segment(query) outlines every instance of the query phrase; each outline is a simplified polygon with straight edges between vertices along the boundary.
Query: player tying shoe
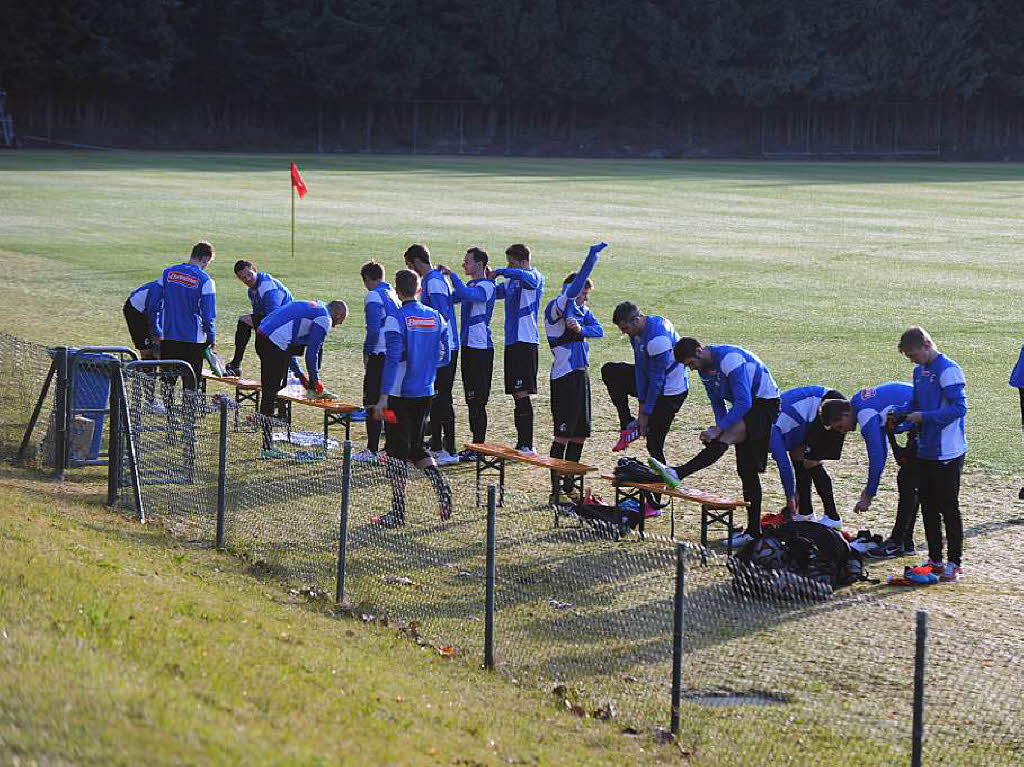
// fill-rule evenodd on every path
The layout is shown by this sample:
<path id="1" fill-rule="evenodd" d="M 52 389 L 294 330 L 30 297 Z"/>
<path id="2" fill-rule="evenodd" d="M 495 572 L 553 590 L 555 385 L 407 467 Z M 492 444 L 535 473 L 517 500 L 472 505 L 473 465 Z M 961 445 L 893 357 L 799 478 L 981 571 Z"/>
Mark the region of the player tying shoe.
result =
<path id="1" fill-rule="evenodd" d="M 159 358 L 160 339 L 154 331 L 160 326 L 158 315 L 160 299 L 159 280 L 153 280 L 142 285 L 131 293 L 123 307 L 123 312 L 133 344 L 143 360 L 154 360 Z M 155 398 L 155 377 L 147 374 L 143 383 L 145 390 L 147 411 L 156 414 L 164 414 L 166 410 L 163 404 Z"/>
<path id="2" fill-rule="evenodd" d="M 847 406 L 837 401 L 823 417 L 831 430 L 844 433 L 852 431 L 859 423 L 868 454 L 868 477 L 866 485 L 854 507 L 855 512 L 860 513 L 868 510 L 876 494 L 886 462 L 889 442 L 899 467 L 896 479 L 898 491 L 897 513 L 891 534 L 882 544 L 865 552 L 869 556 L 881 558 L 899 557 L 915 552 L 914 532 L 919 504 L 917 473 L 917 428 L 906 421 L 893 429 L 887 429 L 888 412 L 906 412 L 913 396 L 913 385 L 903 382 L 887 382 L 860 390 L 850 400 Z M 899 447 L 894 436 L 897 431 L 906 431 L 909 435 L 906 447 Z"/>
<path id="3" fill-rule="evenodd" d="M 849 404 L 838 391 L 819 385 L 808 385 L 787 390 L 780 395 L 780 412 L 771 431 L 770 449 L 778 469 L 787 500 L 787 512 L 793 521 L 815 521 L 811 499 L 811 486 L 812 482 L 822 502 L 825 516 L 819 521 L 830 528 L 841 529 L 842 522 L 836 506 L 832 483 L 822 461 L 840 459 L 845 432 L 827 427 L 828 417 L 835 413 L 830 408 L 845 406 L 848 412 Z"/>
<path id="4" fill-rule="evenodd" d="M 502 276 L 505 280 L 497 285 L 496 297 L 505 301 L 505 338 L 504 361 L 505 392 L 514 398 L 514 420 L 517 433 L 516 450 L 526 455 L 536 456 L 533 446 L 534 413 L 531 396 L 537 393 L 537 384 L 539 333 L 538 321 L 540 302 L 544 287 L 544 278 L 531 264 L 531 252 L 525 244 L 513 244 L 506 249 L 507 266 L 492 271 L 490 277 Z"/>
<path id="5" fill-rule="evenodd" d="M 463 268 L 469 280 L 466 284 L 446 266 L 437 267 L 451 280 L 455 299 L 461 303 L 461 373 L 473 442 L 480 443 L 486 441 L 487 421 L 486 409 L 492 384 L 494 351 L 490 328 L 497 290 L 494 280 L 487 277 L 488 254 L 480 248 L 472 247 L 467 250 L 463 263 Z M 465 449 L 457 455 L 463 461 L 473 460 L 475 455 Z"/>
<path id="6" fill-rule="evenodd" d="M 563 282 L 561 293 L 547 304 L 544 313 L 546 334 L 554 359 L 550 373 L 550 388 L 551 408 L 554 425 L 554 435 L 550 450 L 550 457 L 578 462 L 581 458 L 584 443 L 591 433 L 591 397 L 589 375 L 589 346 L 586 338 L 603 337 L 603 329 L 586 304 L 593 285 L 589 278 L 599 259 L 599 253 L 608 246 L 603 242 L 592 246 L 579 271 L 569 274 Z M 572 478 L 562 478 L 563 488 L 559 487 L 559 475 L 551 471 L 552 503 L 578 501 L 566 495 L 572 490 Z"/>
<path id="7" fill-rule="evenodd" d="M 291 292 L 278 280 L 268 273 L 258 272 L 252 262 L 245 260 L 238 260 L 234 266 L 234 274 L 247 288 L 247 295 L 253 311 L 249 314 L 241 315 L 238 320 L 235 333 L 233 358 L 225 365 L 225 376 L 241 377 L 241 366 L 251 334 L 270 313 L 293 300 Z M 298 367 L 295 363 L 292 369 L 303 380 Z"/>
<path id="8" fill-rule="evenodd" d="M 381 265 L 372 260 L 361 266 L 360 275 L 367 292 L 364 298 L 365 338 L 363 346 L 364 375 L 363 380 L 363 406 L 371 409 L 380 398 L 382 377 L 386 351 L 384 323 L 388 315 L 396 311 L 400 305 L 396 293 L 385 280 L 385 272 Z M 366 421 L 367 437 L 367 448 L 352 457 L 359 461 L 374 461 L 378 459 L 380 437 L 384 423 L 378 419 L 370 418 Z"/>
<path id="9" fill-rule="evenodd" d="M 318 377 L 323 344 L 330 330 L 344 322 L 349 312 L 344 301 L 334 300 L 325 305 L 316 301 L 293 301 L 275 310 L 260 323 L 257 333 L 255 348 L 261 363 L 261 389 L 260 412 L 263 417 L 263 458 L 289 458 L 290 454 L 272 447 L 272 436 L 269 418 L 273 416 L 277 393 L 286 386 L 288 368 L 294 356 L 304 354 L 308 381 L 306 391 L 308 397 L 331 397 Z"/>
<path id="10" fill-rule="evenodd" d="M 602 366 L 601 373 L 610 398 L 618 413 L 621 431 L 619 440 L 612 450 L 622 450 L 634 439 L 645 436 L 648 453 L 664 463 L 664 444 L 674 418 L 688 396 L 688 370 L 673 358 L 673 348 L 680 338 L 669 319 L 655 315 L 645 315 L 634 303 L 626 301 L 616 306 L 613 313 L 613 322 L 621 332 L 629 336 L 634 354 L 634 364 L 611 362 Z M 629 396 L 635 396 L 639 402 L 639 411 L 636 420 L 631 416 Z"/>
<path id="11" fill-rule="evenodd" d="M 399 270 L 395 276 L 395 288 L 402 306 L 385 319 L 386 358 L 383 372 L 381 393 L 372 416 L 385 421 L 387 459 L 386 472 L 392 487 L 392 507 L 390 513 L 371 519 L 374 524 L 390 528 L 405 525 L 407 461 L 424 472 L 437 492 L 441 520 L 450 518 L 452 511 L 452 495 L 447 479 L 440 473 L 433 457 L 424 449 L 423 441 L 438 369 L 448 363 L 450 337 L 445 319 L 438 312 L 415 299 L 420 287 L 419 276 L 411 270 Z M 393 414 L 393 419 L 385 419 L 387 409 Z"/>
<path id="12" fill-rule="evenodd" d="M 458 335 L 452 290 L 442 271 L 432 267 L 430 254 L 425 246 L 414 244 L 407 249 L 404 255 L 405 264 L 422 279 L 421 300 L 424 305 L 437 311 L 444 318 L 449 336 L 450 359 L 438 369 L 435 384 L 435 392 L 430 411 L 430 448 L 440 466 L 459 462 L 455 439 L 455 416 L 452 392 L 458 359 Z"/>
<path id="13" fill-rule="evenodd" d="M 779 413 L 779 390 L 768 369 L 756 356 L 741 347 L 728 345 L 701 345 L 695 338 L 683 338 L 675 345 L 674 358 L 690 369 L 698 371 L 715 414 L 716 424 L 699 434 L 705 448 L 688 462 L 672 469 L 652 455 L 648 460 L 649 465 L 661 474 L 668 486 L 678 487 L 681 479 L 711 465 L 721 458 L 731 445 L 735 446 L 737 472 L 742 483 L 744 500 L 748 502 L 748 521 L 746 531 L 738 533 L 730 540 L 731 547 L 738 547 L 760 535 L 762 491 L 759 475 L 766 470 L 771 431 Z"/>

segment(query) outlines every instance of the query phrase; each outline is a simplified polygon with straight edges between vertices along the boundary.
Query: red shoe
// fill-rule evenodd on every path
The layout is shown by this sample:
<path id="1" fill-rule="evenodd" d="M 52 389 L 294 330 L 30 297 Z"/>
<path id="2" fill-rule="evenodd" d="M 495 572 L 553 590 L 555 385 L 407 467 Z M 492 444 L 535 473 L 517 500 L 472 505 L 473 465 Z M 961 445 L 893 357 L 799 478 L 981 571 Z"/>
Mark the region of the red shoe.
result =
<path id="1" fill-rule="evenodd" d="M 662 510 L 652 505 L 648 502 L 645 502 L 644 509 L 644 513 L 645 519 L 662 516 Z"/>
<path id="2" fill-rule="evenodd" d="M 623 450 L 640 436 L 635 420 L 625 429 L 620 432 L 620 437 L 617 443 L 612 449 L 613 452 L 618 452 Z"/>

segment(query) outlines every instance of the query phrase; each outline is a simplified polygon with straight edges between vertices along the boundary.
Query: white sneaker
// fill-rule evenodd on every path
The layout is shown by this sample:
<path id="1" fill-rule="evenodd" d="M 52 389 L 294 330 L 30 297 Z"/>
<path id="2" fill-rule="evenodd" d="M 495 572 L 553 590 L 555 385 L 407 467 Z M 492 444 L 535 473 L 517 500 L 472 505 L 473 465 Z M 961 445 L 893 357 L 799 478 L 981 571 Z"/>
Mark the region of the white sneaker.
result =
<path id="1" fill-rule="evenodd" d="M 523 447 L 521 448 L 516 448 L 515 452 L 526 457 L 530 457 L 535 458 L 540 456 L 532 447 Z"/>
<path id="2" fill-rule="evenodd" d="M 145 412 L 149 414 L 163 416 L 167 414 L 166 406 L 160 401 L 155 399 L 153 400 L 149 400 L 145 405 Z"/>
<path id="3" fill-rule="evenodd" d="M 352 455 L 352 460 L 363 462 L 374 462 L 378 460 L 377 454 L 368 450 L 364 450 Z"/>
<path id="4" fill-rule="evenodd" d="M 814 522 L 815 520 L 814 514 L 800 514 L 796 513 L 798 514 L 793 514 L 791 518 L 793 522 Z"/>
<path id="5" fill-rule="evenodd" d="M 843 523 L 841 519 L 834 519 L 824 516 L 819 520 L 819 523 L 829 528 L 836 530 L 841 530 L 843 527 Z"/>
<path id="6" fill-rule="evenodd" d="M 734 534 L 729 541 L 729 546 L 734 549 L 740 547 L 753 540 L 753 536 L 744 531 Z"/>
<path id="7" fill-rule="evenodd" d="M 435 454 L 435 461 L 440 466 L 445 466 L 459 463 L 460 461 L 457 455 L 452 455 L 445 450 L 441 450 Z"/>

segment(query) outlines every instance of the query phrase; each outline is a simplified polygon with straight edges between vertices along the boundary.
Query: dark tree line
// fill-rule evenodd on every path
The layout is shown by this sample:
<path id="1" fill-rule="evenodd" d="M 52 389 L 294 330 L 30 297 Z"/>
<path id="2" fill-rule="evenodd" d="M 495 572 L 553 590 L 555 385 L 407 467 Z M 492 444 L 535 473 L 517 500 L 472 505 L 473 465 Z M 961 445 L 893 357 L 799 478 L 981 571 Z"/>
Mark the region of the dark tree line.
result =
<path id="1" fill-rule="evenodd" d="M 388 111 L 385 105 L 438 100 L 479 104 L 472 117 L 492 133 L 527 127 L 537 135 L 574 132 L 578 112 L 606 127 L 599 115 L 614 112 L 617 124 L 643 128 L 652 108 L 666 130 L 683 131 L 679 115 L 703 114 L 707 120 L 745 120 L 758 109 L 799 110 L 820 115 L 847 105 L 877 105 L 895 102 L 949 105 L 937 125 L 955 110 L 961 123 L 988 110 L 993 134 L 1011 132 L 1020 144 L 1020 103 L 1024 97 L 1024 2 L 1013 0 L 629 0 L 277 0 L 16 0 L 0 26 L 0 82 L 31 125 L 106 126 L 126 118 L 153 138 L 177 125 L 200 125 L 229 135 L 247 126 L 266 132 L 275 124 L 313 124 L 321 144 L 326 120 L 328 133 L 408 132 L 402 121 L 452 121 L 443 115 Z"/>

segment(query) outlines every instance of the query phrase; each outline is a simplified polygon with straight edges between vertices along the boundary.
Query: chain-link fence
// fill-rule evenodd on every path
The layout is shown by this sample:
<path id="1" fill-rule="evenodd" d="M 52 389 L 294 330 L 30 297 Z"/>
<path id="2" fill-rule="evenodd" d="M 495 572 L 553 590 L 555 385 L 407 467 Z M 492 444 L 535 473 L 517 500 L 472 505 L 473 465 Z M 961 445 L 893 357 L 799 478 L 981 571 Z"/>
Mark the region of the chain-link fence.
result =
<path id="1" fill-rule="evenodd" d="M 61 395 L 74 418 L 103 416 L 90 434 L 66 435 L 69 474 L 103 462 L 113 421 L 134 448 L 115 451 L 120 502 L 136 509 L 134 479 L 138 480 L 145 515 L 187 540 L 220 545 L 249 562 L 256 573 L 329 603 L 344 577 L 344 611 L 368 621 L 386 622 L 441 657 L 479 665 L 490 648 L 495 670 L 525 687 L 540 688 L 574 715 L 615 720 L 627 733 L 666 727 L 678 715 L 678 746 L 700 764 L 816 764 L 825 760 L 886 765 L 912 761 L 915 689 L 923 692 L 923 763 L 1016 764 L 1024 761 L 1021 654 L 1017 595 L 1024 579 L 1011 568 L 982 570 L 987 587 L 963 598 L 956 587 L 936 586 L 945 596 L 930 608 L 922 681 L 915 688 L 916 606 L 905 591 L 869 581 L 832 592 L 813 581 L 751 572 L 721 554 L 649 532 L 618 537 L 569 517 L 556 527 L 545 484 L 536 475 L 510 470 L 493 519 L 493 613 L 488 612 L 488 511 L 470 465 L 428 472 L 394 460 L 347 461 L 344 440 L 324 433 L 318 410 L 296 407 L 291 421 L 261 417 L 226 395 L 187 391 L 171 372 L 82 357 L 65 378 L 71 391 L 39 397 L 55 356 L 43 347 L 0 336 L 0 454 L 16 456 L 37 403 L 43 402 L 25 455 L 47 456 L 47 424 L 57 422 Z M 1013 535 L 1006 521 L 989 520 L 969 529 L 968 535 Z M 674 510 L 679 537 L 696 537 L 691 506 Z M 679 671 L 679 709 L 672 711 L 674 668 Z M 123 414 L 109 404 L 123 391 Z"/>

